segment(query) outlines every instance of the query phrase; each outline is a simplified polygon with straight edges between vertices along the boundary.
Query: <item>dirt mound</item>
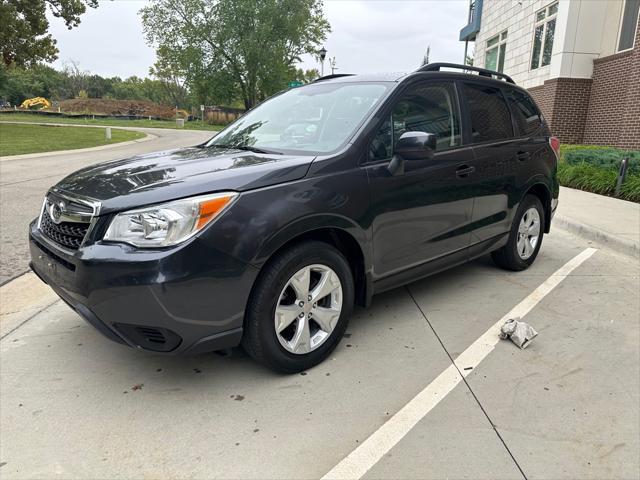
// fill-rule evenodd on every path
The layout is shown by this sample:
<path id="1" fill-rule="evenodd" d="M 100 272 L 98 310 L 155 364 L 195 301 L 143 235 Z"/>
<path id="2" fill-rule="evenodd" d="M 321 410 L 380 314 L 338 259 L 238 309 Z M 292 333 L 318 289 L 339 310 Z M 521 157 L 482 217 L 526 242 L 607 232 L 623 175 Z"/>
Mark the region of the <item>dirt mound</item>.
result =
<path id="1" fill-rule="evenodd" d="M 61 111 L 65 113 L 106 115 L 123 116 L 149 116 L 169 119 L 170 118 L 175 118 L 175 111 L 170 107 L 156 104 L 152 102 L 140 100 L 91 99 L 78 98 L 60 101 L 59 104 Z"/>

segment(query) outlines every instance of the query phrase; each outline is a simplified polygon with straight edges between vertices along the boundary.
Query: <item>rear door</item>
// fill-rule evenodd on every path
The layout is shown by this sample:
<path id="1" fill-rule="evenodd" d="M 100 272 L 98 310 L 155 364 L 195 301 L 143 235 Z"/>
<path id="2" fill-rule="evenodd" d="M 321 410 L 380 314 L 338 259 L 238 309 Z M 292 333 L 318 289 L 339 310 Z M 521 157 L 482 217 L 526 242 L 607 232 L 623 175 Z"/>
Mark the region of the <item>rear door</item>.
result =
<path id="1" fill-rule="evenodd" d="M 520 151 L 519 145 L 514 136 L 514 129 L 507 101 L 500 87 L 489 83 L 466 81 L 460 83 L 467 122 L 467 136 L 474 147 L 475 155 L 473 181 L 474 195 L 470 245 L 498 239 L 505 233 L 509 231 L 511 223 L 511 211 L 520 199 L 520 194 L 517 188 L 517 179 L 520 160 L 518 156 Z"/>
<path id="2" fill-rule="evenodd" d="M 462 146 L 459 105 L 453 81 L 421 80 L 410 85 L 390 104 L 370 142 L 366 167 L 370 183 L 372 232 L 374 256 L 374 278 L 379 279 L 393 275 L 455 252 L 464 257 L 470 236 L 468 226 L 471 216 L 473 194 L 468 188 L 468 178 L 457 175 L 457 170 L 468 167 L 473 159 L 472 148 Z M 392 176 L 387 168 L 392 157 L 394 146 L 401 135 L 408 131 L 419 131 L 436 134 L 437 148 L 433 159 L 421 161 L 406 161 L 404 174 Z"/>
<path id="3" fill-rule="evenodd" d="M 504 86 L 504 93 L 513 118 L 515 133 L 514 145 L 518 168 L 518 174 L 516 180 L 516 187 L 520 194 L 535 175 L 543 173 L 547 177 L 548 173 L 543 166 L 554 160 L 549 156 L 553 154 L 549 147 L 549 139 L 548 132 L 543 123 L 541 113 L 528 93 L 514 87 Z"/>

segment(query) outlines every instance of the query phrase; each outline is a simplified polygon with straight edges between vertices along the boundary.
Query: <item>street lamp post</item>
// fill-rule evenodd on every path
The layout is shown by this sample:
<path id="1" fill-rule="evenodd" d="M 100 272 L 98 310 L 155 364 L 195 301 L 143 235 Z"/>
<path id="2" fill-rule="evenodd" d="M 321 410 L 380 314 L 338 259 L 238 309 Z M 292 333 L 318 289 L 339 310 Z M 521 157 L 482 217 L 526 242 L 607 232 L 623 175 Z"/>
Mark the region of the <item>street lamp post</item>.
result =
<path id="1" fill-rule="evenodd" d="M 321 76 L 324 76 L 324 61 L 326 57 L 327 51 L 323 46 L 319 52 L 319 57 L 321 61 Z"/>

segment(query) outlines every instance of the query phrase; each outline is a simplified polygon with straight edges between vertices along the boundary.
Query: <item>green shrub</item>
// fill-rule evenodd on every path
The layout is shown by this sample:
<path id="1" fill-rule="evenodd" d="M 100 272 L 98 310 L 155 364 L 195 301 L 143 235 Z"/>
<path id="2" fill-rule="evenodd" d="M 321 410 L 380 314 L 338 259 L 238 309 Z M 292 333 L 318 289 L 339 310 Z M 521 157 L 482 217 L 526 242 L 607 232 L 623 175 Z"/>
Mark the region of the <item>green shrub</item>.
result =
<path id="1" fill-rule="evenodd" d="M 630 161 L 626 177 L 619 194 L 620 198 L 640 203 L 640 151 L 625 151 L 618 148 L 583 145 L 561 145 L 560 160 L 558 167 L 558 179 L 561 185 L 582 190 L 605 195 L 614 196 L 617 180 L 617 176 L 622 159 L 628 157 Z"/>
<path id="2" fill-rule="evenodd" d="M 617 170 L 586 164 L 571 165 L 563 162 L 558 165 L 558 179 L 561 185 L 582 190 L 605 195 L 614 196 L 617 179 Z M 640 175 L 628 174 L 622 186 L 619 198 L 640 203 Z"/>
<path id="3" fill-rule="evenodd" d="M 635 202 L 640 203 L 640 175 L 629 175 L 625 180 L 621 188 L 620 197 L 627 200 Z"/>
<path id="4" fill-rule="evenodd" d="M 585 164 L 618 171 L 623 158 L 628 157 L 629 161 L 628 174 L 640 174 L 640 151 L 627 151 L 611 147 L 588 146 L 578 145 L 561 146 L 561 161 L 571 165 L 578 165 Z"/>

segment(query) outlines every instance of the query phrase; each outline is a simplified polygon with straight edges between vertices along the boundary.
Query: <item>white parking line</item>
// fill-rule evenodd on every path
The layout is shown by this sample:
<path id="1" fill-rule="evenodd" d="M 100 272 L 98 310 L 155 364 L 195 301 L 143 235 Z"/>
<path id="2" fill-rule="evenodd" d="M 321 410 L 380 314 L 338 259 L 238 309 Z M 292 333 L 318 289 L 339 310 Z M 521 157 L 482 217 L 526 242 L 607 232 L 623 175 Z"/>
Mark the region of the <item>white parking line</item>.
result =
<path id="1" fill-rule="evenodd" d="M 598 249 L 587 248 L 559 269 L 548 278 L 529 295 L 493 325 L 480 337 L 455 359 L 454 363 L 442 372 L 439 376 L 353 451 L 324 476 L 322 480 L 337 479 L 359 479 L 402 439 L 406 434 L 463 380 L 495 347 L 499 341 L 499 329 L 505 321 L 511 318 L 522 318 L 528 313 L 575 269 L 594 254 Z"/>

